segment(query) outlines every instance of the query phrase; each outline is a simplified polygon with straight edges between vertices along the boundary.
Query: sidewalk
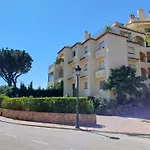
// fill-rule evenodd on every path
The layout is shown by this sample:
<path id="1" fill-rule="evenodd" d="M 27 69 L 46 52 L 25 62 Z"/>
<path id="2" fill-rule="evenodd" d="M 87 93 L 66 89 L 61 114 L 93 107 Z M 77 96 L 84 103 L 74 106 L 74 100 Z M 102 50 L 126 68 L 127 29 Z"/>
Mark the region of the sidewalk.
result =
<path id="1" fill-rule="evenodd" d="M 97 116 L 97 124 L 96 126 L 86 127 L 82 127 L 79 129 L 86 131 L 101 132 L 105 133 L 126 134 L 133 134 L 142 135 L 146 135 L 150 136 L 150 120 L 146 120 L 146 121 L 142 119 L 129 118 L 112 116 Z M 17 120 L 7 118 L 3 117 L 0 116 L 0 121 L 3 122 L 12 124 L 16 124 L 30 126 L 41 127 L 50 128 L 63 129 L 72 130 L 76 130 L 74 126 L 64 125 L 55 124 L 47 123 L 34 122 Z"/>

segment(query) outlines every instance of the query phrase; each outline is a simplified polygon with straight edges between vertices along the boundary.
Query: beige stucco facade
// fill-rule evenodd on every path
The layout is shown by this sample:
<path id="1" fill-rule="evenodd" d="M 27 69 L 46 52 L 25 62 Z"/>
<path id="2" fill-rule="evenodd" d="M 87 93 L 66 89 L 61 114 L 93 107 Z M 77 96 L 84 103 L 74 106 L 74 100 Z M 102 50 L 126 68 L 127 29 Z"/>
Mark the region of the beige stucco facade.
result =
<path id="1" fill-rule="evenodd" d="M 49 76 L 48 87 L 55 85 L 63 80 L 64 91 L 64 95 L 68 95 L 73 96 L 73 89 L 76 79 L 75 68 L 78 64 L 81 68 L 80 79 L 79 85 L 80 83 L 80 96 L 94 96 L 99 95 L 104 98 L 109 99 L 113 99 L 114 97 L 111 91 L 102 91 L 103 82 L 109 78 L 111 72 L 110 69 L 113 68 L 117 68 L 122 65 L 129 65 L 136 68 L 137 72 L 137 75 L 149 77 L 150 73 L 150 48 L 147 44 L 145 40 L 145 35 L 147 30 L 150 29 L 150 18 L 146 18 L 147 22 L 143 22 L 142 26 L 135 28 L 137 23 L 133 19 L 129 18 L 127 25 L 122 24 L 117 22 L 111 25 L 111 30 L 107 31 L 100 32 L 98 36 L 91 36 L 86 30 L 84 37 L 84 41 L 75 43 L 73 46 L 66 46 L 59 51 L 57 59 L 62 58 L 65 60 L 57 65 L 55 63 L 49 67 Z M 138 15 L 143 17 L 140 17 L 140 22 L 145 19 L 141 14 L 141 8 Z M 61 75 L 63 71 L 63 76 Z M 147 80 L 147 85 L 149 82 Z"/>

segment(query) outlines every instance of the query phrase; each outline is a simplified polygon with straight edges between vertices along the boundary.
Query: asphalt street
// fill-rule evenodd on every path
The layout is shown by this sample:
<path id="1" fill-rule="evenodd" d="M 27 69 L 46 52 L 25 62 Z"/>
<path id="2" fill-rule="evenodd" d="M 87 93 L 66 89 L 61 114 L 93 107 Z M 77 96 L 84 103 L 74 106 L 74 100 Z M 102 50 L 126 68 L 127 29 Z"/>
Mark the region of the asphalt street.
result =
<path id="1" fill-rule="evenodd" d="M 20 125 L 16 125 L 0 122 L 0 150 L 149 150 L 150 148 L 150 139 L 148 138 L 136 137 L 124 135 L 112 134 L 106 134 L 98 132 L 94 132 L 76 131 L 70 130 L 54 129 L 46 128 L 32 127 Z"/>

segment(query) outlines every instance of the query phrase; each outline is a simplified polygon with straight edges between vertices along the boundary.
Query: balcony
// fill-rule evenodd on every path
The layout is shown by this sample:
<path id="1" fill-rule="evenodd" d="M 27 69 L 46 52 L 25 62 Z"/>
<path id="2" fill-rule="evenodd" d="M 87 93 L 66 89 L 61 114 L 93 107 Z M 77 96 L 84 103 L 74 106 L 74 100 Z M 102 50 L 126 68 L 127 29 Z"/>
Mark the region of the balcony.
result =
<path id="1" fill-rule="evenodd" d="M 128 52 L 128 59 L 132 60 L 133 61 L 138 61 L 140 59 L 135 55 L 137 54 L 131 53 Z"/>
<path id="2" fill-rule="evenodd" d="M 84 55 L 80 58 L 81 62 L 83 60 L 87 60 L 89 55 L 89 54 L 88 50 L 87 52 L 83 54 Z"/>
<path id="3" fill-rule="evenodd" d="M 101 70 L 96 71 L 96 75 L 95 73 L 96 79 L 101 78 L 105 78 L 106 74 L 106 70 L 105 69 L 101 69 Z"/>
<path id="4" fill-rule="evenodd" d="M 54 64 L 53 64 L 49 66 L 48 71 L 50 73 L 54 71 Z"/>
<path id="5" fill-rule="evenodd" d="M 57 78 L 55 82 L 58 83 L 62 83 L 60 82 L 64 79 L 62 78 Z"/>
<path id="6" fill-rule="evenodd" d="M 105 57 L 106 55 L 106 49 L 104 48 L 101 49 L 96 51 L 95 54 L 96 59 Z"/>
<path id="7" fill-rule="evenodd" d="M 73 73 L 69 76 L 68 80 L 71 80 L 75 78 L 76 77 L 76 73 L 75 72 Z"/>
<path id="8" fill-rule="evenodd" d="M 80 78 L 83 78 L 88 76 L 88 70 L 84 71 L 81 71 L 80 76 Z"/>
<path id="9" fill-rule="evenodd" d="M 61 64 L 56 64 L 56 69 L 61 68 L 63 68 L 64 64 L 64 62 L 59 63 Z"/>
<path id="10" fill-rule="evenodd" d="M 72 57 L 70 60 L 69 58 L 68 64 L 70 64 L 75 63 L 76 59 L 76 56 Z"/>

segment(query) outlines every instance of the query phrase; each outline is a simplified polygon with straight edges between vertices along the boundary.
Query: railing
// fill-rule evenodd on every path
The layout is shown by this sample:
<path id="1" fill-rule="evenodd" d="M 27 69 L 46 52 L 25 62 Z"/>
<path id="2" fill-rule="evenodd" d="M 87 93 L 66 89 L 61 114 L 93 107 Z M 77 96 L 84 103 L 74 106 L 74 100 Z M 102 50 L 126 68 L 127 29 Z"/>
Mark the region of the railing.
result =
<path id="1" fill-rule="evenodd" d="M 80 76 L 81 77 L 89 75 L 88 74 L 88 70 L 84 70 L 86 71 L 81 71 Z"/>
<path id="2" fill-rule="evenodd" d="M 58 78 L 56 79 L 56 83 L 60 83 L 63 79 L 63 77 Z"/>
<path id="3" fill-rule="evenodd" d="M 106 75 L 106 70 L 104 69 L 99 69 L 101 70 L 97 70 L 95 74 L 96 74 L 96 78 L 104 78 Z"/>
<path id="4" fill-rule="evenodd" d="M 72 57 L 71 60 L 70 58 L 68 62 L 69 64 L 75 61 L 76 60 L 76 56 Z"/>
<path id="5" fill-rule="evenodd" d="M 61 64 L 56 64 L 56 68 L 62 67 L 64 64 L 64 62 L 59 63 Z"/>
<path id="6" fill-rule="evenodd" d="M 126 34 L 126 35 L 123 33 L 121 33 L 119 28 L 117 27 L 113 28 L 110 28 L 112 29 L 108 30 L 104 28 L 100 30 L 95 34 L 91 37 L 96 38 L 101 34 L 105 32 L 109 32 L 112 33 L 123 36 L 127 38 L 129 38 L 130 41 L 130 37 Z"/>
<path id="7" fill-rule="evenodd" d="M 97 58 L 106 56 L 106 50 L 107 49 L 103 48 L 98 50 L 95 52 L 95 57 Z"/>

